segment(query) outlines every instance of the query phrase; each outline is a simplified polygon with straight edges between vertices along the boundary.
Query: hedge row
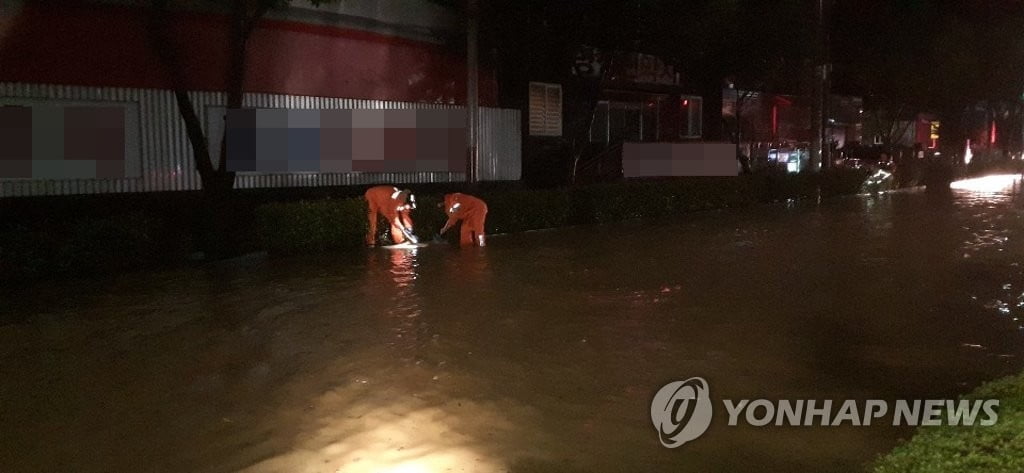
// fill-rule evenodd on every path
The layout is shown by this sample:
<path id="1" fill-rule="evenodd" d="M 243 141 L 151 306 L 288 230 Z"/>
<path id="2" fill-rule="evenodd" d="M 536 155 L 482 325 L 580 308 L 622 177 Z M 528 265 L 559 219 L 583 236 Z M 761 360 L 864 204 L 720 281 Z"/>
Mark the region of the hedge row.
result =
<path id="1" fill-rule="evenodd" d="M 56 276 L 108 274 L 168 264 L 179 264 L 202 250 L 214 258 L 264 249 L 275 253 L 311 252 L 362 246 L 366 225 L 365 207 L 359 187 L 324 189 L 295 189 L 237 193 L 231 200 L 212 204 L 198 194 L 175 193 L 15 199 L 0 202 L 0 286 Z M 472 192 L 488 201 L 487 232 L 502 233 L 575 225 L 661 217 L 695 210 L 741 206 L 756 203 L 860 192 L 865 177 L 864 173 L 835 171 L 821 174 L 763 174 L 726 178 L 699 178 L 632 181 L 569 188 L 527 190 L 510 183 L 485 183 Z M 460 190 L 461 185 L 455 184 L 414 186 L 420 206 L 414 213 L 417 235 L 429 237 L 438 231 L 446 218 L 437 206 L 445 192 Z"/>
<path id="2" fill-rule="evenodd" d="M 911 440 L 896 447 L 893 451 L 877 460 L 872 467 L 873 473 L 1018 473 L 1024 471 L 1024 398 L 1024 375 L 1016 375 L 985 384 L 961 398 L 971 400 L 999 399 L 998 420 L 993 426 L 947 426 L 921 427 Z"/>
<path id="3" fill-rule="evenodd" d="M 98 218 L 86 218 L 65 222 L 50 222 L 32 227 L 20 224 L 0 226 L 0 279 L 29 280 L 51 275 L 109 273 L 150 265 L 168 252 L 159 242 L 164 227 L 159 220 L 139 212 Z"/>
<path id="4" fill-rule="evenodd" d="M 149 194 L 78 196 L 8 199 L 0 204 L 0 287 L 29 283 L 38 279 L 68 276 L 88 276 L 110 274 L 160 266 L 180 264 L 194 255 L 202 254 L 207 257 L 231 256 L 260 249 L 255 243 L 254 211 L 257 204 L 242 196 L 210 202 L 197 193 L 155 193 Z"/>
<path id="5" fill-rule="evenodd" d="M 851 194 L 861 191 L 867 173 L 860 171 L 831 171 L 819 174 L 761 174 L 736 177 L 690 178 L 632 181 L 559 189 L 533 190 L 482 190 L 473 192 L 486 201 L 489 209 L 486 225 L 487 233 L 509 233 L 582 224 L 604 223 L 636 219 L 658 218 L 691 211 L 742 206 L 763 202 Z M 365 203 L 358 198 L 268 204 L 257 209 L 257 227 L 262 247 L 273 253 L 293 253 L 357 247 L 363 244 L 366 228 Z M 445 222 L 445 215 L 437 206 L 443 197 L 439 194 L 417 194 L 418 207 L 412 214 L 418 236 L 425 237 L 435 234 Z M 383 235 L 386 226 L 379 227 Z"/>

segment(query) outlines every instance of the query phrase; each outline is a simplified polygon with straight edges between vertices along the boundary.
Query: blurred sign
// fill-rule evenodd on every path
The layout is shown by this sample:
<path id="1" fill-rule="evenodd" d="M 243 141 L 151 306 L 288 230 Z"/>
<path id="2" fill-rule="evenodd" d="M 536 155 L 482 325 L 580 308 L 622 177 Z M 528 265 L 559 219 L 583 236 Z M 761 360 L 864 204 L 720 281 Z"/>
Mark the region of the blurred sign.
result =
<path id="1" fill-rule="evenodd" d="M 632 143 L 628 142 L 623 144 L 623 177 L 701 176 L 736 176 L 739 172 L 738 162 L 736 158 L 736 146 L 731 143 Z"/>
<path id="2" fill-rule="evenodd" d="M 0 103 L 0 140 L 4 145 L 0 150 L 0 179 L 29 179 L 52 180 L 79 179 L 114 179 L 139 177 L 141 162 L 139 155 L 138 135 L 130 131 L 138 128 L 138 104 L 123 103 L 52 101 L 44 99 L 2 99 Z"/>
<path id="3" fill-rule="evenodd" d="M 466 150 L 465 112 L 458 109 L 418 109 L 390 110 L 344 109 L 230 109 L 226 111 L 227 167 L 229 171 L 261 173 L 436 172 L 461 172 L 465 170 Z"/>
<path id="4" fill-rule="evenodd" d="M 659 58 L 652 55 L 636 53 L 630 53 L 617 58 L 613 64 L 612 79 L 628 82 L 643 84 L 679 85 L 678 74 L 671 65 L 667 65 Z"/>

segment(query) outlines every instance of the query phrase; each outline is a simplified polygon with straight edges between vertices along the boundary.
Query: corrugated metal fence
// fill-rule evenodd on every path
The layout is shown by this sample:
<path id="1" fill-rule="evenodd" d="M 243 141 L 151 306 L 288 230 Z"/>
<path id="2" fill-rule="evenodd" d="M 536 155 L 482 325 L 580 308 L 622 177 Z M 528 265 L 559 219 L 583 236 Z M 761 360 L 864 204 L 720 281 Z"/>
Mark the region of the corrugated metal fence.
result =
<path id="1" fill-rule="evenodd" d="M 123 88 L 106 88 L 0 82 L 0 98 L 127 103 L 138 105 L 141 176 L 121 179 L 74 179 L 62 180 L 0 179 L 0 197 L 23 196 L 193 190 L 200 189 L 200 181 L 194 165 L 191 148 L 172 93 L 166 90 Z M 518 180 L 521 176 L 520 112 L 516 110 L 482 107 L 480 115 L 480 180 Z M 352 185 L 382 183 L 411 183 L 456 182 L 464 180 L 464 173 L 421 172 L 417 173 L 241 173 L 236 177 L 235 188 L 298 187 Z M 321 109 L 406 109 L 459 108 L 452 105 L 253 93 L 244 96 L 244 106 L 259 108 Z M 223 107 L 226 101 L 225 93 L 217 92 L 189 92 L 190 97 L 202 123 L 208 127 L 208 109 Z"/>

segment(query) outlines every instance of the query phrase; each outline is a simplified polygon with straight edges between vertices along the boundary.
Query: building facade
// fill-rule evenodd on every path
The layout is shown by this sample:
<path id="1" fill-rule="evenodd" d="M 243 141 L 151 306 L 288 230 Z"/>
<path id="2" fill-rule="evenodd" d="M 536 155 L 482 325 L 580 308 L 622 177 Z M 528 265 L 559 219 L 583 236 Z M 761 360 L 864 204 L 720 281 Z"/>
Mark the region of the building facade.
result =
<path id="1" fill-rule="evenodd" d="M 97 127 L 93 122 L 67 118 L 84 109 L 120 110 L 113 131 L 105 132 L 121 145 L 109 156 L 93 156 L 94 168 L 77 163 L 45 168 L 41 178 L 23 175 L 23 154 L 0 157 L 0 196 L 198 189 L 199 184 L 190 148 L 167 73 L 150 42 L 151 10 L 128 1 L 70 1 L 54 2 L 0 1 L 0 106 L 64 109 L 63 136 L 67 141 Z M 306 109 L 390 109 L 457 108 L 465 106 L 466 59 L 447 43 L 462 28 L 455 12 L 425 0 L 342 1 L 328 7 L 294 6 L 271 12 L 256 26 L 248 43 L 244 107 Z M 170 23 L 187 92 L 210 140 L 225 106 L 228 77 L 228 24 L 226 16 L 200 0 L 173 12 Z M 520 172 L 520 112 L 496 108 L 497 84 L 493 73 L 485 68 L 480 72 L 480 172 L 483 179 L 516 180 Z M 382 182 L 443 182 L 464 180 L 462 172 L 430 173 L 242 173 L 237 178 L 235 187 L 260 187 L 359 184 Z M 106 161 L 124 162 L 112 174 Z"/>
<path id="2" fill-rule="evenodd" d="M 779 94 L 748 90 L 726 89 L 723 93 L 723 117 L 727 124 L 726 128 L 739 149 L 739 153 L 750 158 L 755 166 L 779 166 L 793 172 L 805 169 L 809 164 L 809 150 L 813 131 L 810 98 L 796 95 Z M 829 148 L 834 151 L 850 145 L 859 144 L 863 138 L 864 130 L 862 97 L 831 95 L 829 99 L 828 116 L 825 135 Z"/>

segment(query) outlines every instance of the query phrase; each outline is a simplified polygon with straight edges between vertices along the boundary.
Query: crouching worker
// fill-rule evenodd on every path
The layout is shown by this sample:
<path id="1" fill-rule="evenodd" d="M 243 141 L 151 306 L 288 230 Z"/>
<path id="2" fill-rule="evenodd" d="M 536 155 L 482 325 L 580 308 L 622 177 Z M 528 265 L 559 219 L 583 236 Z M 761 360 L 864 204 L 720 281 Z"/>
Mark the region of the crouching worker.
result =
<path id="1" fill-rule="evenodd" d="M 460 193 L 445 194 L 443 206 L 449 219 L 439 233 L 443 234 L 458 222 L 462 220 L 460 239 L 460 246 L 468 246 L 472 245 L 485 246 L 484 230 L 487 207 L 484 201 L 472 196 Z"/>
<path id="2" fill-rule="evenodd" d="M 366 239 L 366 244 L 372 246 L 376 244 L 378 217 L 383 216 L 391 226 L 391 236 L 396 244 L 404 243 L 407 239 L 413 243 L 418 243 L 417 239 L 413 234 L 413 224 L 410 214 L 411 210 L 416 209 L 415 197 L 410 190 L 400 190 L 396 187 L 388 186 L 377 186 L 369 188 L 364 195 L 368 205 L 368 233 Z"/>

